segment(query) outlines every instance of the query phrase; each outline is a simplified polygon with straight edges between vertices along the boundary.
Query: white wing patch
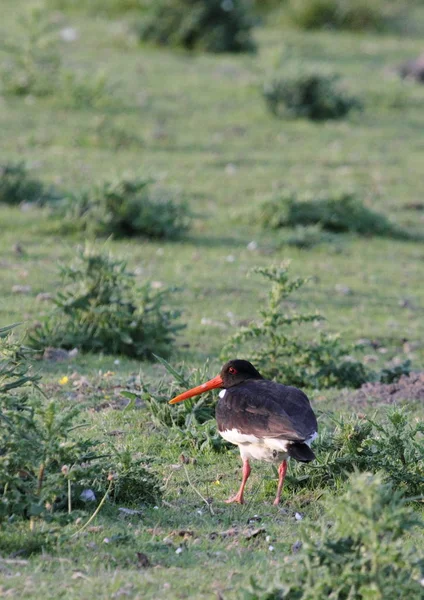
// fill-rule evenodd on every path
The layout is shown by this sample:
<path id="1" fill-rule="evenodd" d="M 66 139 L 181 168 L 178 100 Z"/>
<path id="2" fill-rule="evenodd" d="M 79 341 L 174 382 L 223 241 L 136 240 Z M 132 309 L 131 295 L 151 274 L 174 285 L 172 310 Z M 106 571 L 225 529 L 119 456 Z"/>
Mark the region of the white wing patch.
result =
<path id="1" fill-rule="evenodd" d="M 248 459 L 253 459 L 270 462 L 280 462 L 287 458 L 287 448 L 290 443 L 286 440 L 275 438 L 260 438 L 251 434 L 243 434 L 235 428 L 230 430 L 221 431 L 220 435 L 229 442 L 239 446 L 241 457 Z"/>
<path id="2" fill-rule="evenodd" d="M 221 431 L 220 434 L 223 438 L 231 443 L 236 445 L 249 444 L 256 444 L 260 443 L 261 439 L 254 435 L 248 434 L 243 434 L 236 429 Z"/>

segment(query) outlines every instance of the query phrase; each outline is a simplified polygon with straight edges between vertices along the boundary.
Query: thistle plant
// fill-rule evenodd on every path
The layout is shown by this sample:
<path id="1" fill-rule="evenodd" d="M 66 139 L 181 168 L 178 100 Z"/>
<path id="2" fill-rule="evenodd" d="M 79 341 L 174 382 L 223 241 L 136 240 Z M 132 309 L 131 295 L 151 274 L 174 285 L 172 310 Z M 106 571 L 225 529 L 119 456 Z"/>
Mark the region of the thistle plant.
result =
<path id="1" fill-rule="evenodd" d="M 10 332 L 13 326 L 0 328 L 0 519 L 20 516 L 31 517 L 51 513 L 61 497 L 65 497 L 68 489 L 66 478 L 68 474 L 61 470 L 63 465 L 79 465 L 93 458 L 94 441 L 73 438 L 71 432 L 79 409 L 61 410 L 54 401 L 45 402 L 38 384 L 41 378 L 34 371 L 31 364 L 31 351 L 13 338 Z"/>
<path id="2" fill-rule="evenodd" d="M 52 20 L 50 12 L 41 7 L 35 7 L 25 13 L 19 21 L 20 32 L 16 38 L 9 38 L 5 35 L 0 43 L 0 53 L 4 55 L 0 70 L 0 80 L 4 90 L 7 94 L 18 95 L 25 95 L 30 94 L 38 96 L 50 95 L 55 91 L 60 71 L 61 62 L 58 45 L 58 24 Z"/>
<path id="3" fill-rule="evenodd" d="M 379 473 L 385 481 L 390 482 L 408 498 L 418 498 L 423 496 L 424 484 L 424 424 L 412 421 L 406 410 L 395 407 L 387 411 L 386 415 L 380 419 L 369 417 L 331 417 L 334 425 L 323 428 L 318 438 L 314 443 L 317 460 L 313 465 L 309 466 L 307 472 L 299 465 L 294 465 L 289 477 L 290 484 L 295 489 L 321 490 L 325 488 L 336 490 L 341 489 L 345 481 L 353 471 Z"/>
<path id="4" fill-rule="evenodd" d="M 41 323 L 28 333 L 28 342 L 32 347 L 42 350 L 49 346 L 71 349 L 77 347 L 84 351 L 101 352 L 147 358 L 152 358 L 153 351 L 164 354 L 169 352 L 176 332 L 184 326 L 176 322 L 181 312 L 166 307 L 170 291 L 166 289 L 154 291 L 149 281 L 138 287 L 134 274 L 128 270 L 124 261 L 117 260 L 104 253 L 87 248 L 81 251 L 76 261 L 70 265 L 63 265 L 60 270 L 60 291 L 51 299 L 56 308 L 50 312 Z"/>
<path id="5" fill-rule="evenodd" d="M 380 476 L 364 473 L 352 475 L 343 495 L 337 499 L 330 497 L 327 502 L 328 511 L 317 524 L 305 524 L 302 533 L 302 549 L 281 575 L 281 581 L 264 589 L 253 581 L 252 588 L 243 594 L 243 600 L 315 600 L 319 598 L 330 598 L 336 600 L 384 600 L 390 598 L 423 598 L 424 559 L 422 552 L 411 543 L 410 535 L 415 529 L 423 527 L 422 519 L 407 505 L 401 493 L 393 484 L 384 482 Z"/>
<path id="6" fill-rule="evenodd" d="M 364 366 L 350 355 L 353 349 L 340 342 L 339 336 L 322 333 L 308 341 L 298 331 L 299 326 L 323 320 L 323 316 L 316 312 L 303 314 L 287 308 L 286 301 L 289 296 L 304 285 L 307 280 L 303 278 L 290 278 L 287 263 L 280 266 L 253 269 L 272 283 L 265 308 L 259 310 L 259 319 L 242 328 L 229 338 L 223 349 L 221 359 L 228 360 L 238 348 L 243 347 L 243 357 L 252 362 L 264 377 L 272 379 L 276 378 L 290 385 L 309 387 L 358 387 L 368 379 Z"/>
<path id="7" fill-rule="evenodd" d="M 122 237 L 140 237 L 158 239 L 175 239 L 185 233 L 189 226 L 191 216 L 187 204 L 183 202 L 176 202 L 166 190 L 152 189 L 152 182 L 148 179 L 124 177 L 111 181 L 105 182 L 88 189 L 82 190 L 66 197 L 59 208 L 59 215 L 64 216 L 66 221 L 72 223 L 72 227 L 95 235 Z"/>
<path id="8" fill-rule="evenodd" d="M 12 326 L 0 328 L 0 521 L 23 518 L 51 520 L 58 513 L 84 507 L 87 500 L 96 502 L 109 487 L 108 477 L 113 474 L 114 487 L 112 496 L 115 501 L 127 503 L 156 501 L 160 495 L 159 484 L 155 475 L 144 466 L 145 457 L 137 457 L 128 450 L 121 450 L 81 434 L 82 427 L 80 406 L 65 408 L 57 401 L 46 398 L 39 387 L 41 376 L 34 372 L 32 364 L 33 352 L 11 336 Z"/>

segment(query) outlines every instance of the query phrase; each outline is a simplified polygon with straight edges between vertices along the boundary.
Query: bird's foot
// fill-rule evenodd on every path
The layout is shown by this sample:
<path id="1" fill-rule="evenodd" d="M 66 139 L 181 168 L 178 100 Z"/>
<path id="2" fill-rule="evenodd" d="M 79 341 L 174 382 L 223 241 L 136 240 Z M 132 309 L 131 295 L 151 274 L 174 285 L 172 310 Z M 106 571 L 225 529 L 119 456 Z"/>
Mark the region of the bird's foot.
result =
<path id="1" fill-rule="evenodd" d="M 224 502 L 228 504 L 233 503 L 244 504 L 244 500 L 243 495 L 238 494 L 232 497 L 231 497 Z"/>
<path id="2" fill-rule="evenodd" d="M 280 503 L 280 498 L 281 497 L 277 496 L 274 501 L 273 504 L 274 506 L 278 506 Z"/>

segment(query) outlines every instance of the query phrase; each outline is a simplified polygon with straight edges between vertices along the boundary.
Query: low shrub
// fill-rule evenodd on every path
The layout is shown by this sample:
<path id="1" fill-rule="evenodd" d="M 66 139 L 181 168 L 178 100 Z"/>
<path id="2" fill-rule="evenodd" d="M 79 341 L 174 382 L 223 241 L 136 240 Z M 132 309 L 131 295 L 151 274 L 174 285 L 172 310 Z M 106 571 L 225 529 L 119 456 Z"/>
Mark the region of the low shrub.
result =
<path id="1" fill-rule="evenodd" d="M 281 582 L 264 589 L 253 580 L 251 589 L 244 594 L 244 600 L 313 600 L 320 598 L 331 598 L 335 600 L 382 600 L 388 598 L 423 598 L 424 554 L 410 542 L 410 532 L 414 529 L 423 527 L 422 519 L 406 504 L 401 492 L 392 484 L 383 482 L 380 476 L 365 473 L 351 476 L 346 492 L 338 499 L 330 498 L 327 502 L 328 513 L 316 524 L 305 524 L 301 532 L 302 548 L 298 555 L 290 561 L 281 576 Z"/>
<path id="2" fill-rule="evenodd" d="M 217 53 L 228 52 L 250 52 L 256 49 L 251 35 L 251 31 L 254 23 L 245 0 L 158 0 L 153 6 L 150 14 L 139 27 L 139 36 L 142 41 L 147 41 L 166 46 L 180 46 L 188 50 L 200 50 Z"/>
<path id="3" fill-rule="evenodd" d="M 265 307 L 259 311 L 260 319 L 242 328 L 229 338 L 222 351 L 221 358 L 227 361 L 243 346 L 243 357 L 252 362 L 264 377 L 279 380 L 295 386 L 326 388 L 327 387 L 359 387 L 368 380 L 369 375 L 363 365 L 351 356 L 354 348 L 343 345 L 338 336 L 321 333 L 312 340 L 304 341 L 299 334 L 298 326 L 324 319 L 319 313 L 301 314 L 284 309 L 284 303 L 291 293 L 303 286 L 307 280 L 300 278 L 290 279 L 287 264 L 281 266 L 254 270 L 271 282 L 271 288 L 268 295 L 268 301 Z"/>
<path id="4" fill-rule="evenodd" d="M 82 251 L 74 264 L 61 267 L 59 291 L 51 300 L 56 308 L 45 317 L 40 324 L 28 333 L 28 343 L 34 348 L 42 350 L 49 346 L 70 349 L 77 347 L 83 351 L 102 352 L 109 354 L 122 354 L 134 357 L 150 359 L 155 351 L 164 355 L 170 352 L 176 332 L 184 326 L 175 323 L 181 312 L 165 308 L 171 290 L 154 291 L 149 281 L 138 287 L 133 273 L 127 270 L 125 262 L 114 259 L 106 254 L 87 249 Z"/>
<path id="5" fill-rule="evenodd" d="M 23 202 L 35 203 L 42 205 L 52 200 L 57 199 L 58 194 L 51 189 L 47 189 L 45 185 L 39 180 L 31 177 L 28 169 L 24 162 L 11 162 L 0 164 L 0 203 L 12 205 L 17 205 Z"/>
<path id="6" fill-rule="evenodd" d="M 50 402 L 44 406 L 37 391 L 40 377 L 34 373 L 29 361 L 29 350 L 11 338 L 7 328 L 1 328 L 0 334 L 0 520 L 19 516 L 30 517 L 51 513 L 58 504 L 60 498 L 68 496 L 67 478 L 61 469 L 63 465 L 81 466 L 94 458 L 95 442 L 81 439 L 75 440 L 70 432 L 78 409 L 60 410 L 55 402 Z"/>
<path id="7" fill-rule="evenodd" d="M 381 31 L 389 27 L 398 12 L 399 3 L 385 0 L 376 0 L 372 2 L 365 0 L 288 0 L 288 11 L 292 21 L 299 27 L 303 29 L 337 29 L 357 31 L 371 30 L 376 31 Z"/>
<path id="8" fill-rule="evenodd" d="M 182 235 L 189 227 L 190 217 L 188 206 L 183 202 L 176 202 L 165 190 L 151 190 L 151 180 L 123 178 L 112 182 L 107 182 L 88 190 L 82 191 L 67 197 L 60 208 L 65 217 L 66 222 L 70 222 L 72 226 L 94 234 L 107 236 L 112 235 L 119 237 L 140 236 L 151 238 L 176 238 Z"/>
<path id="9" fill-rule="evenodd" d="M 397 365 L 388 366 L 382 369 L 379 374 L 378 379 L 380 383 L 386 384 L 390 384 L 399 381 L 400 378 L 404 376 L 409 376 L 411 372 L 411 362 L 409 359 Z"/>
<path id="10" fill-rule="evenodd" d="M 380 422 L 368 417 L 339 418 L 333 431 L 325 429 L 314 443 L 314 450 L 318 460 L 306 471 L 297 465 L 293 467 L 289 480 L 293 477 L 292 486 L 317 490 L 327 487 L 338 490 L 352 471 L 380 473 L 382 477 L 409 498 L 423 495 L 424 485 L 424 424 L 416 422 L 412 423 L 405 410 L 395 408 L 388 411 L 386 420 Z"/>
<path id="11" fill-rule="evenodd" d="M 112 460 L 114 476 L 114 484 L 112 489 L 111 496 L 116 503 L 125 504 L 154 504 L 160 499 L 161 493 L 160 482 L 143 461 L 143 457 L 136 455 L 132 449 L 127 447 L 121 450 L 113 447 Z"/>
<path id="12" fill-rule="evenodd" d="M 46 402 L 38 387 L 40 376 L 34 373 L 31 363 L 32 352 L 10 336 L 10 326 L 0 330 L 0 521 L 6 519 L 10 521 L 20 517 L 29 518 L 36 517 L 49 519 L 58 511 L 66 510 L 70 512 L 75 508 L 83 508 L 87 502 L 97 502 L 109 487 L 108 478 L 113 474 L 114 482 L 112 495 L 116 502 L 155 502 L 160 494 L 158 481 L 154 475 L 130 453 L 118 452 L 114 449 L 105 453 L 105 445 L 96 440 L 83 437 L 75 432 L 81 430 L 80 411 L 78 405 L 66 410 L 53 400 Z"/>
<path id="13" fill-rule="evenodd" d="M 385 215 L 376 212 L 366 207 L 355 194 L 347 192 L 335 193 L 321 193 L 314 196 L 310 194 L 299 198 L 296 193 L 289 191 L 284 191 L 277 197 L 267 201 L 261 206 L 260 219 L 263 226 L 275 229 L 282 227 L 291 227 L 319 225 L 324 230 L 335 233 L 351 232 L 361 235 L 371 235 L 401 238 L 408 238 L 409 234 L 390 222 Z"/>
<path id="14" fill-rule="evenodd" d="M 42 96 L 52 94 L 55 90 L 59 76 L 61 63 L 58 45 L 58 34 L 59 26 L 54 20 L 51 13 L 40 7 L 36 7 L 26 12 L 19 22 L 20 27 L 16 36 L 12 39 L 5 35 L 0 45 L 0 52 L 6 56 L 0 66 L 0 80 L 5 94 L 18 95 L 29 95 Z"/>
<path id="15" fill-rule="evenodd" d="M 271 80 L 264 85 L 263 95 L 270 112 L 280 118 L 305 118 L 316 121 L 344 118 L 352 109 L 359 109 L 363 106 L 358 99 L 347 94 L 339 83 L 340 79 L 338 75 L 305 70 L 301 68 L 275 75 Z"/>

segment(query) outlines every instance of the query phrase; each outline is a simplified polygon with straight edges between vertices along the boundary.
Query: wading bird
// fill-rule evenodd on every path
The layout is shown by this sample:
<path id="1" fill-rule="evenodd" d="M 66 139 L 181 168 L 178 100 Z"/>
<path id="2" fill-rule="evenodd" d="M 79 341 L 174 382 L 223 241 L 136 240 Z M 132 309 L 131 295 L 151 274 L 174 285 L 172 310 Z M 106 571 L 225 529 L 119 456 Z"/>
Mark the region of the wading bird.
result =
<path id="1" fill-rule="evenodd" d="M 317 436 L 317 421 L 307 396 L 299 389 L 264 379 L 250 362 L 237 359 L 226 362 L 219 375 L 208 381 L 177 396 L 169 402 L 173 404 L 216 388 L 223 388 L 216 409 L 216 416 L 219 433 L 226 440 L 239 446 L 243 465 L 241 486 L 236 495 L 226 501 L 244 504 L 244 489 L 251 471 L 250 460 L 254 459 L 268 462 L 279 463 L 279 481 L 274 505 L 278 505 L 283 487 L 289 457 L 301 462 L 310 462 L 316 458 L 309 445 Z"/>

